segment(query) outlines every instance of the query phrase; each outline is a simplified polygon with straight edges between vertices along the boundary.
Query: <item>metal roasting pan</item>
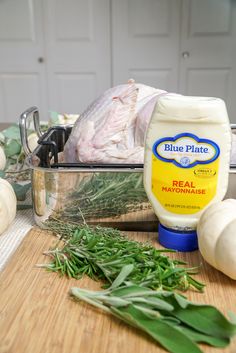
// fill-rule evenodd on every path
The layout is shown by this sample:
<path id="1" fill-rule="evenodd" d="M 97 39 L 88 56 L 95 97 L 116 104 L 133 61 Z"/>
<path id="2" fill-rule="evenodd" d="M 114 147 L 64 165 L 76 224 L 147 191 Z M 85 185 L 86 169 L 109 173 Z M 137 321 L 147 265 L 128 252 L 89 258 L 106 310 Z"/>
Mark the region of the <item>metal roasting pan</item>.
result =
<path id="1" fill-rule="evenodd" d="M 26 156 L 26 163 L 31 168 L 32 192 L 32 198 L 35 223 L 41 227 L 45 227 L 45 222 L 50 219 L 59 219 L 63 221 L 81 222 L 85 221 L 90 224 L 98 224 L 104 226 L 111 226 L 123 230 L 132 231 L 157 231 L 158 221 L 145 194 L 142 183 L 143 164 L 103 164 L 63 163 L 60 158 L 61 153 L 72 129 L 71 125 L 62 125 L 49 128 L 45 133 L 41 132 L 38 107 L 32 107 L 21 114 L 19 121 L 22 145 Z M 236 165 L 231 165 L 229 172 L 229 186 L 225 198 L 236 198 Z M 27 128 L 31 118 L 33 119 L 34 127 L 38 137 L 38 145 L 34 151 L 30 151 L 27 134 Z M 236 124 L 231 124 L 231 130 L 236 133 Z M 132 198 L 127 200 L 127 195 Z"/>

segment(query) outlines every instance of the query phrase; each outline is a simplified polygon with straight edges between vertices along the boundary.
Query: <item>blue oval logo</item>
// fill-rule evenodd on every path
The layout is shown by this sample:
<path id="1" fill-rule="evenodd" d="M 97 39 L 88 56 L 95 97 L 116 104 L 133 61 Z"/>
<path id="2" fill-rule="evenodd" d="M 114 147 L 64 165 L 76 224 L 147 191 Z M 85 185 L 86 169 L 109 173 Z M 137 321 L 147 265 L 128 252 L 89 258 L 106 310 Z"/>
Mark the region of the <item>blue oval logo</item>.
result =
<path id="1" fill-rule="evenodd" d="M 173 137 L 168 137 L 157 140 L 154 144 L 152 150 L 155 156 L 162 161 L 172 163 L 179 167 L 184 168 L 190 168 L 199 164 L 208 164 L 214 161 L 219 157 L 220 153 L 220 148 L 216 143 L 211 140 L 207 139 L 202 139 L 191 133 L 186 132 L 177 135 Z"/>

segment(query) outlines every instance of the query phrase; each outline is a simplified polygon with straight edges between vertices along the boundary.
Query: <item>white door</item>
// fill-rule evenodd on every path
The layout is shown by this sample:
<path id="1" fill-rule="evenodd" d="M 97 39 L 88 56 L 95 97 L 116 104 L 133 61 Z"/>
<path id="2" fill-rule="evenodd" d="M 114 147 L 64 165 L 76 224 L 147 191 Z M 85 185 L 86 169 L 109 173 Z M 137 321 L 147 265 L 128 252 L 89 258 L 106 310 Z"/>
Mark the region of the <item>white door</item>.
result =
<path id="1" fill-rule="evenodd" d="M 42 29 L 42 7 L 41 1 L 35 0 L 1 0 L 0 3 L 0 121 L 18 122 L 19 115 L 27 108 L 32 105 L 37 105 L 44 114 L 46 112 L 47 102 L 47 95 L 45 91 L 46 84 L 45 75 L 45 65 L 41 58 L 45 56 L 44 49 L 44 41 Z"/>
<path id="2" fill-rule="evenodd" d="M 234 92 L 236 85 L 236 0 L 230 0 L 20 0 L 0 0 L 0 121 L 17 121 L 19 114 L 32 104 L 38 106 L 43 120 L 48 119 L 48 110 L 71 113 L 79 113 L 96 97 L 110 86 L 127 81 L 128 77 L 155 87 L 186 94 L 220 96 L 226 101 L 231 121 L 236 123 L 236 101 Z"/>
<path id="3" fill-rule="evenodd" d="M 109 0 L 44 0 L 46 41 L 48 82 L 49 94 L 49 109 L 63 113 L 79 113 L 83 111 L 88 104 L 104 91 L 111 86 L 110 32 L 110 11 Z"/>
<path id="4" fill-rule="evenodd" d="M 129 78 L 134 78 L 136 81 L 162 89 L 170 91 L 177 91 L 178 87 L 179 51 L 179 42 L 180 38 L 179 33 L 181 6 L 181 0 L 112 0 L 112 54 L 113 84 L 124 82 Z"/>
<path id="5" fill-rule="evenodd" d="M 184 0 L 183 5 L 181 39 L 181 49 L 180 56 L 181 60 L 180 73 L 180 92 L 189 95 L 197 95 L 214 96 L 223 98 L 226 102 L 230 119 L 232 123 L 236 123 L 236 97 L 235 93 L 236 85 L 236 0 Z"/>

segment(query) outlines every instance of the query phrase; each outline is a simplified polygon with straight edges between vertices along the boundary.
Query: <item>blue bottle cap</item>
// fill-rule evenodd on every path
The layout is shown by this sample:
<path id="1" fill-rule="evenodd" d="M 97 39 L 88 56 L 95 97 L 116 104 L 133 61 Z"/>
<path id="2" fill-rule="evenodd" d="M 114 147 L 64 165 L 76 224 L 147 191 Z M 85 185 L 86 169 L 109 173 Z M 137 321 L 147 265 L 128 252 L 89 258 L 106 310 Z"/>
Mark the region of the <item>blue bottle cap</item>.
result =
<path id="1" fill-rule="evenodd" d="M 158 229 L 159 237 L 159 243 L 166 248 L 177 250 L 183 252 L 193 251 L 198 249 L 198 244 L 197 235 L 196 231 L 184 232 L 174 230 L 166 227 L 159 223 Z"/>

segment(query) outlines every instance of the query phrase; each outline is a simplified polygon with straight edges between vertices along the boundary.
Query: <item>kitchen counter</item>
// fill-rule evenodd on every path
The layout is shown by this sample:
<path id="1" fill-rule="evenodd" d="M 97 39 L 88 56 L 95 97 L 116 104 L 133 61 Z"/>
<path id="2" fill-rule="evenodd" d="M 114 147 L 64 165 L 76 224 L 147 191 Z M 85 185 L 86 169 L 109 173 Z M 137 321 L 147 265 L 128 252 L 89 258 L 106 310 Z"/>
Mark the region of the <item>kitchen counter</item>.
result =
<path id="1" fill-rule="evenodd" d="M 97 353 L 165 353 L 162 348 L 146 335 L 128 326 L 119 320 L 85 303 L 73 301 L 69 296 L 69 289 L 74 286 L 96 290 L 100 288 L 99 283 L 86 278 L 78 280 L 64 278 L 35 266 L 50 261 L 43 253 L 56 243 L 57 239 L 49 233 L 38 228 L 34 227 L 26 236 L 0 275 L 0 353 L 7 353 Z M 178 253 L 169 255 L 187 261 L 190 266 L 200 265 L 200 273 L 195 277 L 207 284 L 204 293 L 197 293 L 189 290 L 186 294 L 189 299 L 198 302 L 211 304 L 216 306 L 227 315 L 229 309 L 236 312 L 236 281 L 231 280 L 223 274 L 209 266 L 201 257 L 198 251 L 190 253 Z M 218 349 L 203 345 L 200 345 L 204 353 L 236 353 L 236 337 L 226 349 Z M 156 247 L 160 247 L 156 240 L 157 233 L 133 233 L 129 232 L 128 237 L 143 241 L 150 240 Z"/>

